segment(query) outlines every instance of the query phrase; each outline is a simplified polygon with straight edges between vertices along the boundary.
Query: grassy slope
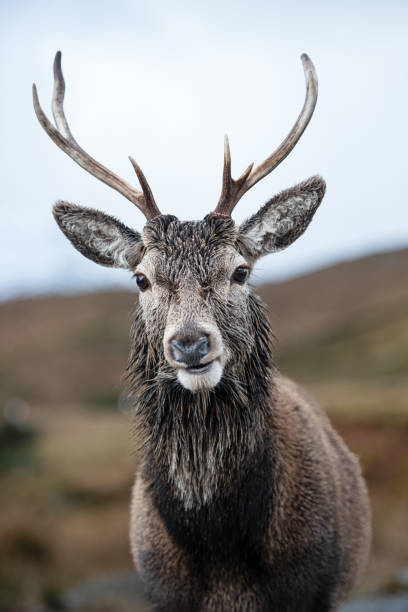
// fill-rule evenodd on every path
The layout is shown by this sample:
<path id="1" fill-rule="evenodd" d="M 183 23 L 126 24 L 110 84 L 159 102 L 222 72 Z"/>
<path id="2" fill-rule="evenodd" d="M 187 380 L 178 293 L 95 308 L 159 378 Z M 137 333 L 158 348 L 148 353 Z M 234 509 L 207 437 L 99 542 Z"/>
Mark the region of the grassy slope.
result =
<path id="1" fill-rule="evenodd" d="M 124 292 L 24 300 L 0 305 L 0 399 L 3 403 L 16 396 L 25 399 L 31 407 L 32 421 L 39 433 L 15 468 L 0 473 L 3 502 L 0 523 L 0 601 L 53 600 L 59 589 L 91 573 L 130 567 L 127 539 L 127 508 L 129 491 L 136 460 L 131 450 L 135 445 L 129 434 L 129 422 L 116 408 L 120 377 L 126 362 L 128 336 L 134 295 Z M 349 262 L 280 284 L 262 287 L 259 292 L 270 307 L 272 324 L 280 340 L 276 347 L 279 363 L 284 371 L 305 384 L 325 407 L 352 449 L 360 455 L 372 494 L 374 510 L 374 545 L 372 559 L 365 584 L 367 588 L 387 580 L 398 565 L 408 561 L 408 384 L 406 374 L 408 358 L 408 283 L 404 282 L 408 265 L 408 249 Z"/>

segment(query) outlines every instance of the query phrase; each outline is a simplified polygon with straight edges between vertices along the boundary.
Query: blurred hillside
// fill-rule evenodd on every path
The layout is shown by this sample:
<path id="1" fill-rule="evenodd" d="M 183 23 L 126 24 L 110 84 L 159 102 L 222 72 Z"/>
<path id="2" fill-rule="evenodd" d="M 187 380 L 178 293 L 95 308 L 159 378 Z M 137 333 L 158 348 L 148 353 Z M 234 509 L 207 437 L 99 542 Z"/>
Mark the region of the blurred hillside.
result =
<path id="1" fill-rule="evenodd" d="M 129 493 L 136 463 L 130 418 L 119 400 L 120 379 L 126 365 L 129 331 L 136 294 L 123 292 L 28 299 L 0 304 L 0 400 L 4 410 L 0 433 L 0 483 L 2 491 L 2 509 L 0 521 L 0 604 L 19 611 L 41 601 L 47 610 L 62 608 L 62 592 L 86 577 L 131 568 L 127 539 Z M 276 356 L 282 370 L 303 384 L 320 401 L 351 448 L 360 456 L 370 489 L 374 512 L 374 537 L 372 558 L 363 588 L 367 590 L 391 584 L 393 574 L 408 560 L 408 249 L 346 262 L 286 282 L 257 288 L 269 308 L 271 321 L 277 337 Z M 128 608 L 114 604 L 102 610 L 120 611 Z"/>
<path id="2" fill-rule="evenodd" d="M 256 290 L 268 305 L 273 328 L 278 339 L 276 350 L 278 360 L 283 370 L 302 381 L 319 381 L 331 379 L 357 378 L 372 379 L 381 376 L 403 377 L 408 364 L 408 281 L 408 248 L 342 263 L 283 283 L 266 285 Z M 129 292 L 111 292 L 70 296 L 36 298 L 0 304 L 0 366 L 1 402 L 17 394 L 35 403 L 108 401 L 116 396 L 120 387 L 119 381 L 126 363 L 131 314 L 137 296 Z"/>

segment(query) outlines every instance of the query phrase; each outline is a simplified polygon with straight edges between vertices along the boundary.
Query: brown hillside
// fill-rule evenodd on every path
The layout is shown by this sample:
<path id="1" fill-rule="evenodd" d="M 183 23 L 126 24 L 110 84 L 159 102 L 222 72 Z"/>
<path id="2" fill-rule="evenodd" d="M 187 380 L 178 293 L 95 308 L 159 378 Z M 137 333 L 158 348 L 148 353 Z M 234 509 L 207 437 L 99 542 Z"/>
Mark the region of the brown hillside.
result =
<path id="1" fill-rule="evenodd" d="M 257 291 L 269 306 L 274 329 L 282 342 L 300 335 L 307 335 L 321 327 L 335 326 L 340 322 L 351 319 L 382 316 L 391 313 L 404 312 L 408 315 L 408 249 L 377 254 L 350 261 L 346 261 L 282 283 L 264 285 Z"/>
<path id="2" fill-rule="evenodd" d="M 96 294 L 35 298 L 0 304 L 0 402 L 14 396 L 21 396 L 32 402 L 110 402 L 120 390 L 120 378 L 126 363 L 131 313 L 136 295 L 129 292 L 107 292 Z M 358 260 L 343 263 L 282 283 L 265 285 L 257 290 L 268 305 L 273 326 L 279 341 L 276 350 L 283 369 L 303 379 L 318 379 L 321 372 L 317 357 L 311 365 L 304 352 L 312 347 L 327 365 L 327 354 L 336 336 L 351 336 L 352 344 L 345 356 L 348 361 L 356 340 L 364 345 L 367 351 L 362 360 L 370 368 L 374 357 L 387 346 L 384 357 L 391 369 L 402 368 L 408 344 L 406 316 L 408 312 L 408 249 L 375 255 Z M 341 362 L 342 351 L 329 362 L 333 369 Z M 311 377 L 310 367 L 317 369 Z"/>

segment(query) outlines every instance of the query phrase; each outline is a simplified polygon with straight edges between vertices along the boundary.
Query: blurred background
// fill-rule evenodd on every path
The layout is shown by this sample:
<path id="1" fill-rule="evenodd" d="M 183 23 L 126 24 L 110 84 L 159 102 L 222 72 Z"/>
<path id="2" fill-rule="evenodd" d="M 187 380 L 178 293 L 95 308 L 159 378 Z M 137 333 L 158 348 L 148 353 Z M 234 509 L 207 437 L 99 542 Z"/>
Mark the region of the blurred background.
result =
<path id="1" fill-rule="evenodd" d="M 377 612 L 391 611 L 387 593 L 407 609 L 400 592 L 408 588 L 408 233 L 406 156 L 407 40 L 408 5 L 402 1 L 356 3 L 243 1 L 174 2 L 129 0 L 59 3 L 48 0 L 4 2 L 0 6 L 1 94 L 0 101 L 2 194 L 0 316 L 0 611 L 41 612 L 66 609 L 114 612 L 147 610 L 132 571 L 127 539 L 129 495 L 137 460 L 129 410 L 119 381 L 126 364 L 131 313 L 137 296 L 130 273 L 98 267 L 75 251 L 54 224 L 50 206 L 59 198 L 106 211 L 139 230 L 145 219 L 127 200 L 83 171 L 51 142 L 38 124 L 32 108 L 31 85 L 35 81 L 43 108 L 50 115 L 53 54 L 60 48 L 67 89 L 65 108 L 74 136 L 90 154 L 132 184 L 138 185 L 126 155 L 134 156 L 146 174 L 161 210 L 185 218 L 200 218 L 215 207 L 221 188 L 223 133 L 229 133 L 235 177 L 252 161 L 259 163 L 277 147 L 290 130 L 304 101 L 304 78 L 299 54 L 307 51 L 316 66 L 320 87 L 316 113 L 294 152 L 267 178 L 251 190 L 238 205 L 233 217 L 240 222 L 277 192 L 319 172 L 328 182 L 327 194 L 308 231 L 288 250 L 260 260 L 252 281 L 267 304 L 277 337 L 276 356 L 281 369 L 301 383 L 320 401 L 352 450 L 360 457 L 373 502 L 374 537 L 370 564 L 358 595 L 377 594 Z"/>

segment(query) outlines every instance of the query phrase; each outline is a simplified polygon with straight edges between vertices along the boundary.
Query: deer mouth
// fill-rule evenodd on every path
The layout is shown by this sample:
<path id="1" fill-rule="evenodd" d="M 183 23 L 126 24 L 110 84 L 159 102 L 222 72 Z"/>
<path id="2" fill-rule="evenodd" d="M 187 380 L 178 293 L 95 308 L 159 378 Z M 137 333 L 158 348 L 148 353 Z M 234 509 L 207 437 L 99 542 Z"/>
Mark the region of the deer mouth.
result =
<path id="1" fill-rule="evenodd" d="M 203 374 L 209 371 L 211 367 L 215 360 L 213 360 L 209 362 L 208 363 L 190 366 L 185 368 L 186 371 L 192 374 Z"/>
<path id="2" fill-rule="evenodd" d="M 181 385 L 193 392 L 207 389 L 211 389 L 215 387 L 221 379 L 223 371 L 223 366 L 219 358 L 216 358 L 206 364 L 194 365 L 177 369 L 177 378 Z"/>

